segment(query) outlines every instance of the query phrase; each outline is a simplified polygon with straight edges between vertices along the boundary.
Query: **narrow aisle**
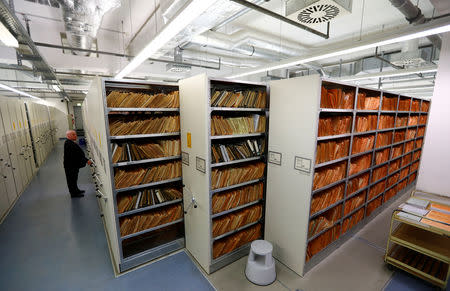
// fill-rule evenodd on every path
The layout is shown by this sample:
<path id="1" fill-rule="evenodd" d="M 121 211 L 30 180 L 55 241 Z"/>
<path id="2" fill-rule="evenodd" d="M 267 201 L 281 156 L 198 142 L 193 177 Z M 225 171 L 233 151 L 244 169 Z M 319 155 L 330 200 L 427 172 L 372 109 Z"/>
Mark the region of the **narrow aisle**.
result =
<path id="1" fill-rule="evenodd" d="M 80 170 L 79 187 L 86 190 L 85 197 L 72 199 L 69 195 L 62 166 L 63 142 L 59 142 L 42 167 L 0 227 L 0 290 L 138 290 L 145 286 L 151 286 L 153 290 L 187 290 L 185 286 L 191 286 L 196 290 L 214 290 L 194 264 L 184 252 L 180 253 L 115 279 L 109 255 L 107 243 L 89 171 L 86 167 Z"/>

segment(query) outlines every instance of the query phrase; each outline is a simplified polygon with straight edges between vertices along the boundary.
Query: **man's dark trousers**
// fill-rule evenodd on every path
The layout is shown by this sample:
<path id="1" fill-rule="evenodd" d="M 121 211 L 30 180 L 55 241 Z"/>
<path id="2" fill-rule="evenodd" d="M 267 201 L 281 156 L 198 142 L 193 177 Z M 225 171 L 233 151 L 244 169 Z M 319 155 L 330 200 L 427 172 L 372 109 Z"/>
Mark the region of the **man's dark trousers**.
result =
<path id="1" fill-rule="evenodd" d="M 64 168 L 65 170 L 66 178 L 69 191 L 71 195 L 76 195 L 80 193 L 81 192 L 79 188 L 78 190 L 77 182 L 78 178 L 79 168 Z"/>

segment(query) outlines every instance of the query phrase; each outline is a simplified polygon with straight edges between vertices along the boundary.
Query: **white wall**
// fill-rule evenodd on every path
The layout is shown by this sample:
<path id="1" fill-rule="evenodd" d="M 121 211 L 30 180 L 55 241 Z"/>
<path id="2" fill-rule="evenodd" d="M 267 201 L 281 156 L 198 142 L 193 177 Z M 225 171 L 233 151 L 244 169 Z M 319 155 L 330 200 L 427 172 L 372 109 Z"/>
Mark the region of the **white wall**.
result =
<path id="1" fill-rule="evenodd" d="M 52 106 L 50 107 L 54 107 L 66 114 L 68 113 L 67 106 L 67 102 L 66 101 L 62 102 L 60 100 L 62 99 L 56 98 L 41 98 L 45 100 L 45 105 Z"/>
<path id="2" fill-rule="evenodd" d="M 450 33 L 446 33 L 444 36 L 441 50 L 439 64 L 429 117 L 425 140 L 422 152 L 422 161 L 420 166 L 417 187 L 418 190 L 450 196 L 450 153 L 449 149 L 450 145 L 450 81 Z"/>

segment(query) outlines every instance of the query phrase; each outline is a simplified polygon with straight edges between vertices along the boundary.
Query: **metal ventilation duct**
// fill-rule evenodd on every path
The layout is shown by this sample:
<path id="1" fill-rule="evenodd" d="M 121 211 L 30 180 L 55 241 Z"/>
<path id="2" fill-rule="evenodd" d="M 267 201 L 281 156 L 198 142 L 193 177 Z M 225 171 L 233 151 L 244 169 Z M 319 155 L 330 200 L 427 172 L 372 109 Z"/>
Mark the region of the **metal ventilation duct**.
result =
<path id="1" fill-rule="evenodd" d="M 92 43 L 96 36 L 103 17 L 105 13 L 112 9 L 120 6 L 120 0 L 58 0 L 63 10 L 63 17 L 68 40 L 73 47 L 85 49 L 91 49 Z M 87 55 L 90 53 L 77 52 L 73 52 L 82 55 Z"/>
<path id="2" fill-rule="evenodd" d="M 427 20 L 419 8 L 413 4 L 410 0 L 389 0 L 393 6 L 399 10 L 405 17 L 407 21 L 414 25 L 422 24 L 426 22 Z M 441 48 L 442 41 L 439 35 L 431 35 L 427 37 L 436 47 Z"/>
<path id="3" fill-rule="evenodd" d="M 391 63 L 398 66 L 413 67 L 417 67 L 424 64 L 429 57 L 424 50 L 419 50 L 419 39 L 414 39 L 412 40 L 406 41 L 402 43 L 402 48 L 401 53 L 391 56 Z"/>
<path id="4" fill-rule="evenodd" d="M 186 64 L 183 64 L 183 55 L 182 50 L 178 47 L 177 46 L 174 50 L 174 61 L 177 63 L 168 63 L 166 66 L 166 70 L 170 72 L 180 73 L 183 72 L 188 72 L 191 70 L 191 66 Z"/>

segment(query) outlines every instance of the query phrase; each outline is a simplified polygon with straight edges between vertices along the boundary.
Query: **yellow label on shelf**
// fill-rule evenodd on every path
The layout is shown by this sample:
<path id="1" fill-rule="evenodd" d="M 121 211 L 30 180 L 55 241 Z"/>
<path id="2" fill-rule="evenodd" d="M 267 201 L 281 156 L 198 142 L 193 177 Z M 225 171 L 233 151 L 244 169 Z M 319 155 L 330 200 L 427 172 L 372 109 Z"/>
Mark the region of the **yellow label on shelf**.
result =
<path id="1" fill-rule="evenodd" d="M 22 128 L 22 125 L 20 120 L 19 123 L 19 127 Z"/>
<path id="2" fill-rule="evenodd" d="M 189 131 L 187 134 L 187 147 L 190 148 L 191 148 L 191 134 Z"/>
<path id="3" fill-rule="evenodd" d="M 15 122 L 13 122 L 13 129 L 15 130 L 16 129 Z"/>

